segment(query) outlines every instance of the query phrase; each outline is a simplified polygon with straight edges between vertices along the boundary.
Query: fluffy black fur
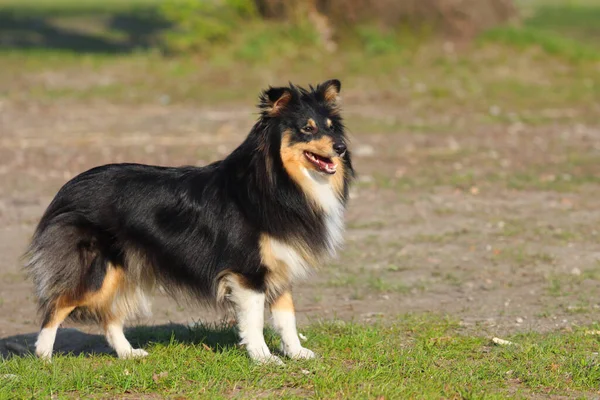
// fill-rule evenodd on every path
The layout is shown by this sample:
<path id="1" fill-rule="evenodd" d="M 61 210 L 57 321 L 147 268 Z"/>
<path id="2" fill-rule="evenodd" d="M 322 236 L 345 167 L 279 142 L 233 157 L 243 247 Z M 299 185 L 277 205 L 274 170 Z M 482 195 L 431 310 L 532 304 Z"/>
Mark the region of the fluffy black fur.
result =
<path id="1" fill-rule="evenodd" d="M 265 291 L 265 266 L 261 264 L 259 238 L 263 232 L 284 242 L 299 241 L 316 254 L 327 253 L 324 214 L 310 202 L 300 186 L 285 171 L 280 152 L 283 131 L 291 131 L 293 141 L 306 142 L 328 135 L 337 143 L 345 143 L 344 127 L 336 104 L 326 97 L 325 90 L 332 85 L 339 87 L 339 81 L 329 81 L 309 90 L 293 86 L 269 89 L 261 95 L 260 117 L 243 143 L 225 159 L 206 166 L 173 168 L 135 164 L 112 164 L 95 168 L 78 175 L 62 187 L 44 214 L 34 235 L 28 254 L 29 258 L 28 269 L 35 282 L 42 315 L 48 317 L 58 296 L 67 295 L 75 297 L 101 288 L 108 264 L 122 267 L 129 280 L 155 280 L 172 293 L 182 290 L 201 300 L 215 299 L 219 274 L 227 271 L 243 275 L 255 290 Z M 348 186 L 353 176 L 350 152 L 343 154 L 344 188 L 340 199 L 345 205 L 348 195 Z M 310 136 L 300 132 L 308 117 L 322 125 L 327 117 L 333 122 L 331 129 L 321 128 L 318 134 Z M 84 310 L 76 309 L 71 316 L 89 317 Z M 135 259 L 144 261 L 141 268 L 129 264 Z"/>

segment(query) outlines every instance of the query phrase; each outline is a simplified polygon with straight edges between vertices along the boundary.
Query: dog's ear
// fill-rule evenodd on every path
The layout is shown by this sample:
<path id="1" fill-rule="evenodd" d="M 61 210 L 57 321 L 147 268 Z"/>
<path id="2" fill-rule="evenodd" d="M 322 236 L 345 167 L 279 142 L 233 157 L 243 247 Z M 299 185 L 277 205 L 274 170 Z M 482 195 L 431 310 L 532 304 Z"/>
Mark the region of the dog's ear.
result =
<path id="1" fill-rule="evenodd" d="M 332 79 L 322 83 L 317 86 L 317 92 L 321 94 L 326 102 L 333 104 L 337 103 L 339 99 L 339 95 L 341 88 L 341 82 L 336 79 Z"/>
<path id="2" fill-rule="evenodd" d="M 286 87 L 277 87 L 275 88 L 271 87 L 261 93 L 259 107 L 264 114 L 273 117 L 280 115 L 290 102 L 292 100 L 293 94 L 291 89 Z"/>

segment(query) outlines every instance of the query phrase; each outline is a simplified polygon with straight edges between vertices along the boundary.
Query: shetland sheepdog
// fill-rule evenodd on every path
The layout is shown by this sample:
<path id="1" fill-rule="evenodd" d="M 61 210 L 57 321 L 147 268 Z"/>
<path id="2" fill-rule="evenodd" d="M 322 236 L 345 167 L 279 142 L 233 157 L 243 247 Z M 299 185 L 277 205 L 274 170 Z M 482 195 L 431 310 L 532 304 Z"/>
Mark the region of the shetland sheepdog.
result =
<path id="1" fill-rule="evenodd" d="M 203 167 L 165 167 L 135 164 L 112 164 L 94 168 L 78 175 L 62 187 L 45 212 L 34 234 L 26 256 L 26 269 L 34 281 L 42 323 L 36 344 L 36 355 L 50 361 L 58 327 L 67 318 L 83 322 L 96 322 L 103 328 L 108 342 L 120 358 L 144 357 L 148 352 L 133 348 L 124 335 L 125 321 L 148 310 L 148 297 L 154 288 L 161 288 L 176 298 L 191 298 L 206 303 L 230 305 L 235 313 L 239 336 L 251 359 L 260 362 L 281 362 L 267 347 L 263 335 L 265 304 L 271 309 L 273 326 L 281 337 L 281 354 L 293 358 L 312 358 L 315 354 L 302 346 L 299 340 L 291 291 L 293 283 L 336 252 L 343 239 L 344 213 L 350 185 L 354 175 L 338 101 L 341 84 L 338 80 L 329 80 L 307 90 L 290 83 L 288 87 L 270 87 L 261 94 L 258 120 L 242 144 L 224 159 Z"/>

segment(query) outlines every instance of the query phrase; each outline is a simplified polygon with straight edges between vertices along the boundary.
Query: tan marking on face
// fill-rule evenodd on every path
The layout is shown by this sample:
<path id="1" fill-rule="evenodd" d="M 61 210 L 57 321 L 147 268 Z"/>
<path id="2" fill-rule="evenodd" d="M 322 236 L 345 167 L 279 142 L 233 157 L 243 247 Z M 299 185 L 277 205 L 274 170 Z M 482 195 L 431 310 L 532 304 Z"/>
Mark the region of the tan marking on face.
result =
<path id="1" fill-rule="evenodd" d="M 311 127 L 313 129 L 313 133 L 316 133 L 318 131 L 318 127 L 315 121 L 311 118 L 309 118 L 307 122 L 307 125 Z"/>
<path id="2" fill-rule="evenodd" d="M 332 123 L 331 119 L 327 118 L 326 120 L 326 124 L 327 128 L 331 128 L 332 124 Z"/>
<path id="3" fill-rule="evenodd" d="M 291 133 L 286 131 L 283 136 L 280 153 L 284 167 L 289 175 L 300 187 L 309 199 L 318 204 L 312 183 L 302 170 L 302 168 L 309 170 L 318 170 L 311 162 L 306 159 L 303 151 L 308 151 L 322 156 L 331 158 L 337 166 L 337 170 L 335 174 L 331 175 L 322 175 L 329 177 L 331 183 L 340 197 L 343 192 L 345 171 L 342 158 L 338 156 L 333 150 L 333 141 L 331 137 L 327 136 L 306 143 L 302 142 L 290 145 Z"/>
<path id="4" fill-rule="evenodd" d="M 283 165 L 289 175 L 299 186 L 308 197 L 313 196 L 311 186 L 308 177 L 302 172 L 302 168 L 313 168 L 310 163 L 303 154 L 303 148 L 297 144 L 291 146 L 290 141 L 291 133 L 285 132 L 283 137 L 280 152 Z"/>
<path id="5" fill-rule="evenodd" d="M 291 292 L 285 290 L 271 305 L 271 311 L 286 311 L 294 313 L 294 306 L 292 297 Z"/>

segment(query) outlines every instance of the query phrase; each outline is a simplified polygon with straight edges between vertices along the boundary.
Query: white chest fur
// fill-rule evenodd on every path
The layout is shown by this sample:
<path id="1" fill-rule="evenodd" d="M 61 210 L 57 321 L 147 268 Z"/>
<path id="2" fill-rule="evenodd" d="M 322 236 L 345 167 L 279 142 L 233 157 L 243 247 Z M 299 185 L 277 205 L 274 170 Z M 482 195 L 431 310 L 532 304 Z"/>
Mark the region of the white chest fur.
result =
<path id="1" fill-rule="evenodd" d="M 328 248 L 331 255 L 334 256 L 337 250 L 343 242 L 344 222 L 344 206 L 335 192 L 328 178 L 315 171 L 310 171 L 304 168 L 303 171 L 310 181 L 313 188 L 312 192 L 316 203 L 323 209 L 324 213 L 326 233 L 326 239 Z"/>
<path id="2" fill-rule="evenodd" d="M 301 279 L 306 277 L 309 274 L 311 266 L 295 249 L 288 245 L 275 239 L 271 239 L 270 242 L 272 252 L 275 258 L 287 265 L 287 271 L 289 272 L 291 280 Z"/>
<path id="3" fill-rule="evenodd" d="M 344 206 L 336 194 L 327 177 L 321 176 L 316 172 L 312 172 L 304 169 L 303 171 L 307 178 L 310 186 L 310 193 L 314 200 L 323 211 L 325 228 L 325 241 L 329 255 L 334 256 L 337 249 L 342 245 L 344 226 L 343 221 Z M 263 257 L 267 264 L 271 264 L 273 269 L 279 262 L 287 265 L 287 279 L 294 280 L 304 278 L 309 274 L 314 263 L 318 263 L 322 257 L 322 254 L 313 254 L 310 248 L 297 248 L 273 238 L 268 238 L 263 247 Z M 276 260 L 269 262 L 272 258 Z"/>

